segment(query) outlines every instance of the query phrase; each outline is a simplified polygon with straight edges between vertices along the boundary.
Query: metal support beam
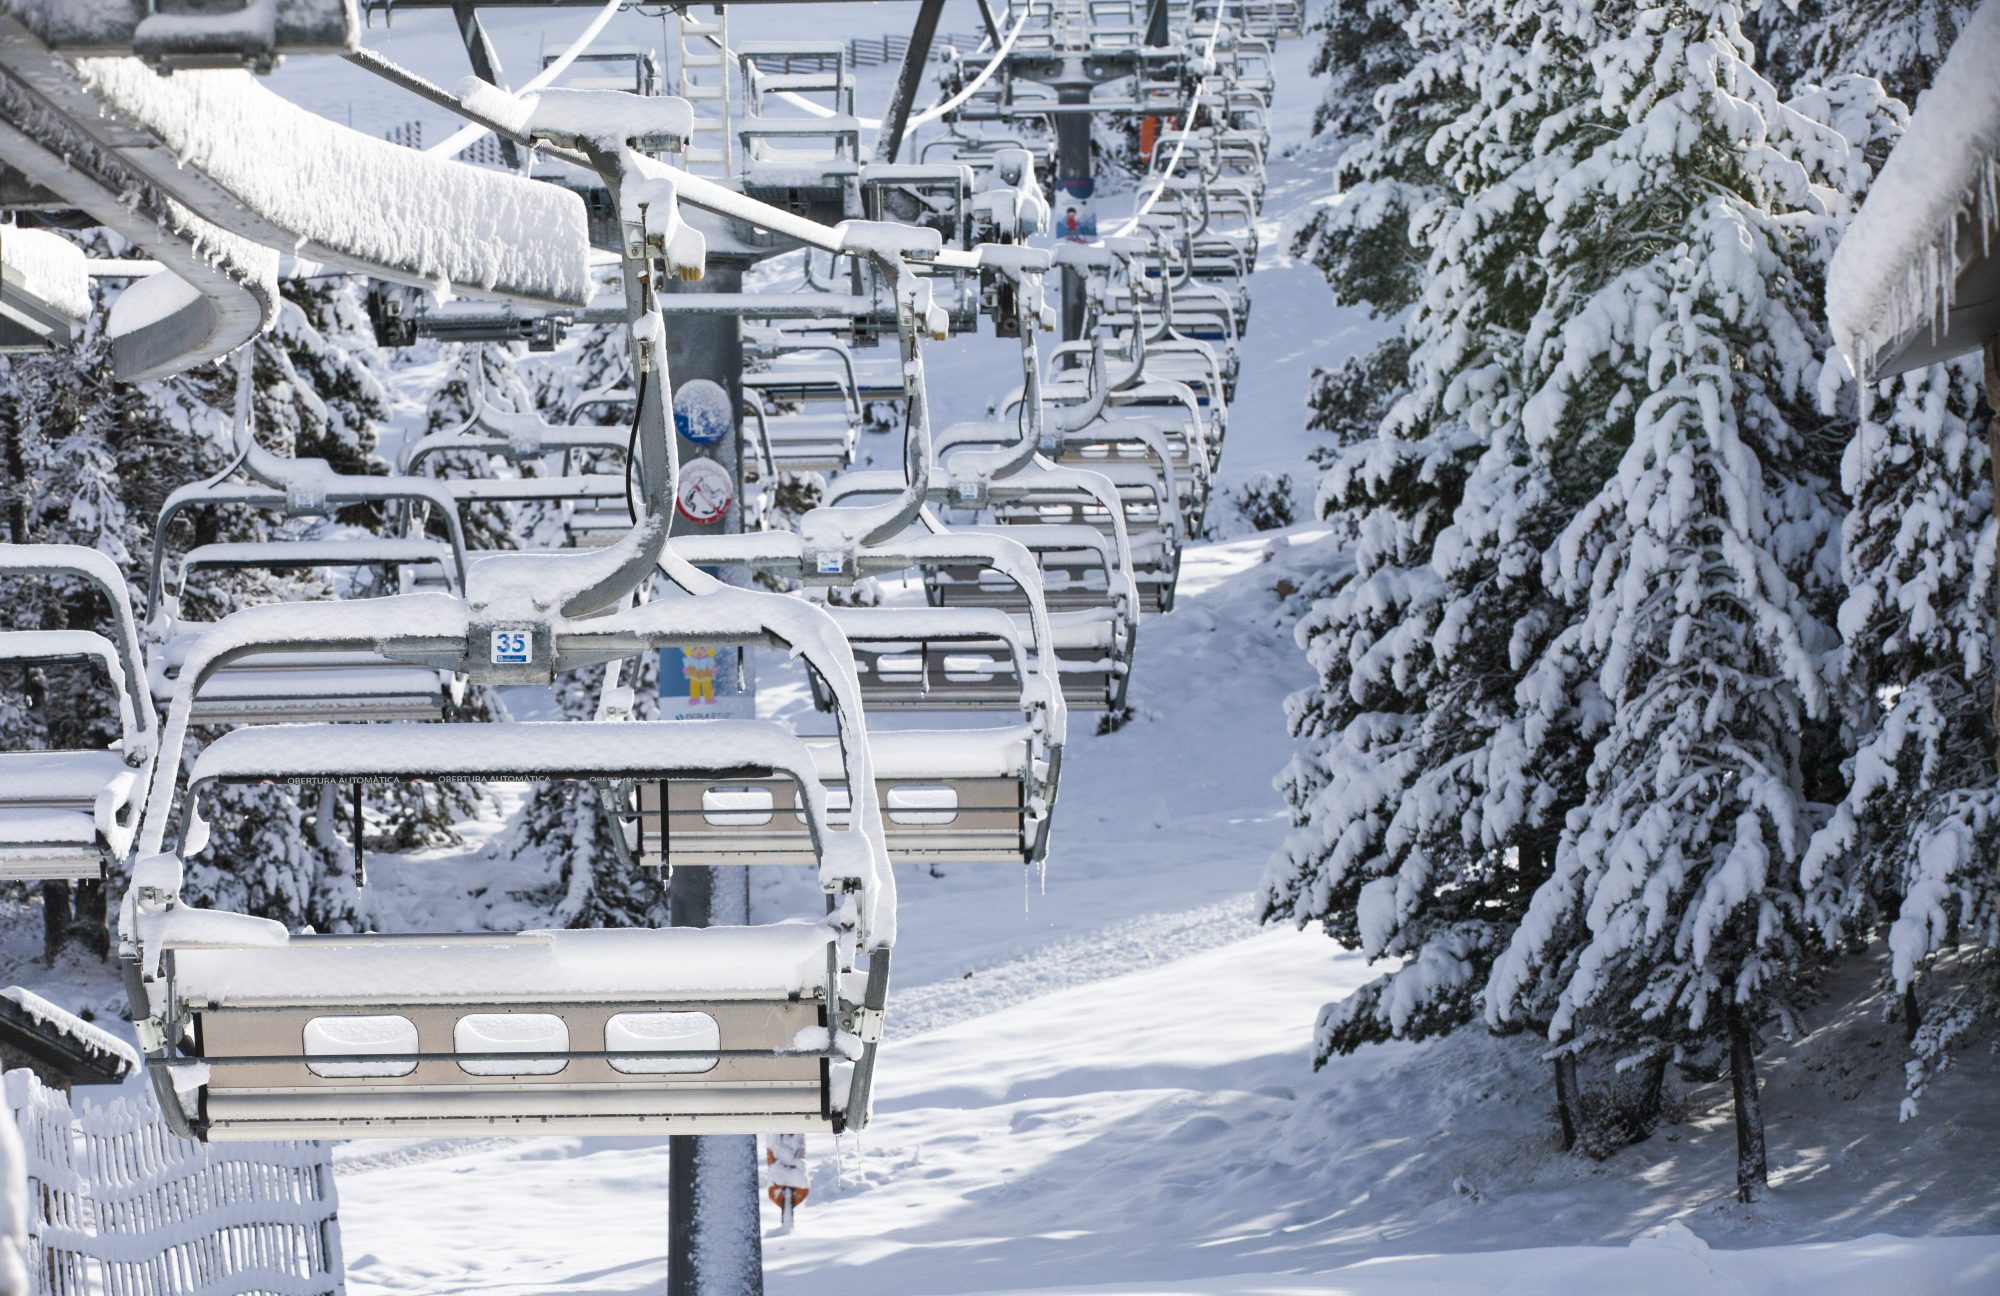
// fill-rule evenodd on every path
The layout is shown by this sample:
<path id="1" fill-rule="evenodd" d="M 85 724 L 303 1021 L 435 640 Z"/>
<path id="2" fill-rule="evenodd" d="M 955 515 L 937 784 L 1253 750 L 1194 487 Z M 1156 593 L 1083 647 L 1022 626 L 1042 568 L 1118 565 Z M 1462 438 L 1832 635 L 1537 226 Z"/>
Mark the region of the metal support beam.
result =
<path id="1" fill-rule="evenodd" d="M 1003 38 L 988 0 L 975 0 L 988 36 L 995 50 L 999 49 L 1003 42 Z"/>
<path id="2" fill-rule="evenodd" d="M 1060 227 L 1069 204 L 1089 201 L 1093 191 L 1092 160 L 1093 115 L 1086 110 L 1056 116 L 1055 219 Z M 1081 267 L 1066 267 L 1062 276 L 1061 313 L 1062 336 L 1067 342 L 1080 339 L 1085 311 L 1084 275 Z M 1057 90 L 1061 104 L 1089 106 L 1093 88 L 1087 83 L 1058 83 Z"/>
<path id="3" fill-rule="evenodd" d="M 755 1135 L 677 1136 L 669 1138 L 669 1199 L 670 1227 L 668 1296 L 762 1296 L 764 1289 Z M 684 867 L 674 869 L 671 880 L 671 919 L 675 926 L 741 925 L 748 917 L 748 868 Z"/>
<path id="4" fill-rule="evenodd" d="M 911 112 L 912 104 L 931 50 L 944 0 L 923 0 L 915 21 L 896 87 L 877 141 L 874 160 L 889 163 L 896 162 Z"/>
<path id="5" fill-rule="evenodd" d="M 497 55 L 478 18 L 476 0 L 451 0 L 451 8 L 475 74 L 492 85 L 507 89 Z M 503 136 L 498 139 L 504 161 L 509 170 L 518 172 L 522 169 L 520 152 L 515 143 Z"/>
<path id="6" fill-rule="evenodd" d="M 669 1138 L 669 1296 L 763 1296 L 763 1274 L 756 1136 L 736 1135 L 680 1136 Z M 677 433 L 683 472 L 696 457 L 719 462 L 736 482 L 736 499 L 720 520 L 700 524 L 683 515 L 674 520 L 677 534 L 712 534 L 740 532 L 743 488 L 741 434 L 743 350 L 739 315 L 696 311 L 677 315 L 667 334 L 668 367 L 678 385 L 704 379 L 723 387 L 734 418 L 731 430 L 721 441 L 703 446 Z M 674 926 L 744 925 L 749 921 L 748 869 L 679 866 L 672 871 L 670 914 Z M 732 258 L 711 257 L 701 282 L 670 284 L 662 296 L 663 307 L 699 303 L 710 297 L 740 301 L 745 263 Z M 715 692 L 747 693 L 748 680 L 731 669 L 734 681 L 724 681 L 720 661 Z"/>
<path id="7" fill-rule="evenodd" d="M 1168 0 L 1148 0 L 1146 28 L 1144 42 L 1147 47 L 1162 48 L 1169 44 Z"/>

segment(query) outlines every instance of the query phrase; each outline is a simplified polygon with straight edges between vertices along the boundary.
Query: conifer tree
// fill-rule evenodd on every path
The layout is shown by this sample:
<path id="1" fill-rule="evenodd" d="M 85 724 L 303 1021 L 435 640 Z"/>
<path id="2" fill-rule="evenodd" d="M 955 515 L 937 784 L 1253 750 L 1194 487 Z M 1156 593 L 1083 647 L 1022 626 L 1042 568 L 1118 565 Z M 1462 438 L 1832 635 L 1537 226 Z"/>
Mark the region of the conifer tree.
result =
<path id="1" fill-rule="evenodd" d="M 1571 715 L 1593 747 L 1582 799 L 1560 836 L 1553 870 L 1488 983 L 1487 1017 L 1494 1025 L 1545 1012 L 1553 1041 L 1593 1038 L 1645 1053 L 1726 1042 L 1737 1104 L 1739 1196 L 1759 1196 L 1768 1177 L 1754 1064 L 1760 1033 L 1773 1019 L 1785 1026 L 1824 959 L 1806 924 L 1799 869 L 1826 787 L 1833 734 L 1823 669 L 1834 642 L 1837 424 L 1816 407 L 1828 341 L 1819 313 L 1821 272 L 1856 161 L 1844 139 L 1783 105 L 1755 68 L 1732 0 L 1692 0 L 1670 8 L 1599 4 L 1600 37 L 1589 51 L 1603 123 L 1613 132 L 1541 188 L 1553 222 L 1541 243 L 1550 286 L 1535 336 L 1560 356 L 1525 415 L 1533 451 L 1574 490 L 1599 477 L 1544 560 L 1544 580 L 1571 618 L 1522 687 L 1532 760 Z"/>
<path id="2" fill-rule="evenodd" d="M 1292 700 L 1294 731 L 1313 739 L 1282 781 L 1300 824 L 1265 876 L 1265 916 L 1317 921 L 1371 957 L 1396 956 L 1403 965 L 1321 1014 L 1319 1058 L 1389 1037 L 1422 1038 L 1473 1021 L 1486 970 L 1545 868 L 1553 822 L 1573 792 L 1575 760 L 1526 764 L 1513 688 L 1550 630 L 1539 552 L 1562 522 L 1551 483 L 1525 450 L 1521 423 L 1527 335 L 1542 293 L 1533 265 L 1541 224 L 1533 174 L 1553 163 L 1529 147 L 1574 132 L 1576 81 L 1530 74 L 1578 64 L 1536 12 L 1495 5 L 1460 11 L 1482 38 L 1475 53 L 1446 42 L 1383 100 L 1420 86 L 1430 104 L 1456 103 L 1457 111 L 1411 141 L 1384 140 L 1383 156 L 1423 159 L 1424 179 L 1453 197 L 1426 203 L 1412 233 L 1427 261 L 1406 328 L 1409 390 L 1385 418 L 1378 436 L 1334 457 L 1321 490 L 1334 507 L 1360 512 L 1355 577 L 1310 614 L 1299 631 L 1323 682 Z"/>
<path id="3" fill-rule="evenodd" d="M 2000 1019 L 2000 990 L 1991 974 L 2000 940 L 2000 884 L 1991 863 L 2000 857 L 2000 738 L 1991 709 L 2000 630 L 1996 630 L 1991 391 L 1977 355 L 1905 373 L 1858 394 L 1857 429 L 1842 462 L 1842 486 L 1852 505 L 1842 530 L 1842 713 L 1848 724 L 1845 794 L 1811 844 L 1803 870 L 1809 917 L 1830 947 L 1888 936 L 1886 988 L 1895 995 L 1912 1048 L 1905 1117 L 1966 1028 Z M 1822 59 L 1855 73 L 1816 95 L 1876 171 L 1908 123 L 1905 104 L 1849 88 L 1865 76 L 1911 99 L 1926 85 L 1971 5 L 1902 0 L 1863 6 L 1875 21 L 1834 27 L 1832 14 L 1818 15 L 1841 39 Z M 1985 966 L 1968 968 L 1948 992 L 1933 996 L 1920 986 L 1937 957 L 1953 948 L 1974 951 Z"/>

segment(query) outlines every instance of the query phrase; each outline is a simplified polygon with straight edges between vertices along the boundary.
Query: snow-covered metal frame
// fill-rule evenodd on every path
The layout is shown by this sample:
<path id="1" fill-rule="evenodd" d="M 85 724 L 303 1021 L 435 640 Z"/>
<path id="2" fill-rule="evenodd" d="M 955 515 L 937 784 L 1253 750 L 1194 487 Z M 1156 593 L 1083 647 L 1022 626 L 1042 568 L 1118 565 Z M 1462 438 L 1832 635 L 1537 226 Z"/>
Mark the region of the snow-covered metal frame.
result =
<path id="1" fill-rule="evenodd" d="M 594 547 L 609 543 L 629 529 L 636 511 L 635 494 L 643 496 L 645 487 L 623 469 L 633 450 L 630 425 L 551 423 L 536 412 L 497 410 L 481 401 L 462 427 L 429 433 L 406 446 L 399 467 L 404 476 L 421 477 L 426 463 L 441 456 L 459 454 L 498 458 L 517 467 L 535 463 L 543 472 L 510 478 L 434 478 L 459 506 L 478 503 L 539 503 L 557 506 L 571 547 Z M 613 460 L 619 467 L 607 470 L 600 461 Z M 635 454 L 632 473 L 639 470 Z"/>
<path id="2" fill-rule="evenodd" d="M 0 351 L 38 351 L 69 342 L 90 311 L 87 259 L 79 247 L 49 232 L 10 226 L 0 229 Z"/>
<path id="3" fill-rule="evenodd" d="M 121 736 L 108 750 L 0 752 L 0 879 L 96 878 L 131 848 L 142 807 L 142 795 L 158 746 L 159 725 L 146 682 L 144 661 L 127 586 L 119 569 L 105 554 L 78 545 L 0 545 L 0 576 L 76 579 L 94 587 L 110 611 L 110 635 L 81 630 L 24 629 L 0 632 L 0 661 L 27 663 L 91 660 L 104 664 Z"/>

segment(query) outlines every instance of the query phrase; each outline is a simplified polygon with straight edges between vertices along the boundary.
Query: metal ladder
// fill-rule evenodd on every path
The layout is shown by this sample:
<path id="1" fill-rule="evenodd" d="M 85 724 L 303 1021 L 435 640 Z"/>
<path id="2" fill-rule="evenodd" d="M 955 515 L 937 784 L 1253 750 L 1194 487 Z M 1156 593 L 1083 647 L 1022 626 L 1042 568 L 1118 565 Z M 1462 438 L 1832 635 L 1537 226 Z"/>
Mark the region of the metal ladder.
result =
<path id="1" fill-rule="evenodd" d="M 694 108 L 694 129 L 684 155 L 685 167 L 692 173 L 727 179 L 734 174 L 734 130 L 731 105 L 731 77 L 727 12 L 722 5 L 706 6 L 711 16 L 705 20 L 695 17 L 696 5 L 676 11 L 678 54 L 676 66 L 677 93 Z"/>

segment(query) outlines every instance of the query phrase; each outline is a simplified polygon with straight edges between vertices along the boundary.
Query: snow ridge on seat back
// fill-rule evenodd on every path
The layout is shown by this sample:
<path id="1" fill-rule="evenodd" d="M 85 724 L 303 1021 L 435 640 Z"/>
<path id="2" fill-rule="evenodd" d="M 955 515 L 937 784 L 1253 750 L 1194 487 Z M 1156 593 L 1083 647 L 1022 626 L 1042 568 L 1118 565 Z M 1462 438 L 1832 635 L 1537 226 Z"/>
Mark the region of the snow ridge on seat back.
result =
<path id="1" fill-rule="evenodd" d="M 80 59 L 76 65 L 80 85 L 110 113 L 161 142 L 162 165 L 145 165 L 140 149 L 129 154 L 154 180 L 204 216 L 245 237 L 355 272 L 464 293 L 540 305 L 582 306 L 590 299 L 587 225 L 582 199 L 556 186 L 433 157 L 340 126 L 284 100 L 241 70 L 192 71 L 164 78 L 134 59 Z"/>

